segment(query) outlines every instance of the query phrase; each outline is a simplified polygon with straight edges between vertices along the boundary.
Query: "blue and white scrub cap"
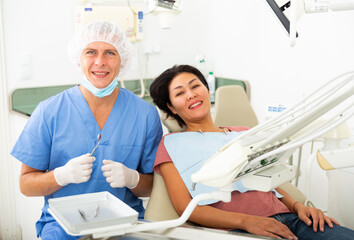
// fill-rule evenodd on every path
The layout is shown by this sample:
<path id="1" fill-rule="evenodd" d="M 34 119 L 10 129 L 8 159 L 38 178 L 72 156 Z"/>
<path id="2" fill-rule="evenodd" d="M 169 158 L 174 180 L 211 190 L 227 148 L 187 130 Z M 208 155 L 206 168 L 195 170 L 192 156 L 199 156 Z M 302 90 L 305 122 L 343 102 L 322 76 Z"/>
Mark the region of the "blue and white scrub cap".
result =
<path id="1" fill-rule="evenodd" d="M 89 23 L 80 31 L 75 35 L 70 42 L 68 48 L 68 52 L 69 58 L 75 65 L 80 65 L 80 57 L 83 51 L 90 43 L 98 41 L 105 42 L 110 44 L 116 48 L 120 56 L 121 60 L 120 71 L 118 75 L 120 77 L 124 75 L 127 71 L 130 65 L 131 60 L 133 55 L 133 46 L 127 38 L 124 32 L 120 27 L 113 23 L 108 21 L 97 21 Z"/>

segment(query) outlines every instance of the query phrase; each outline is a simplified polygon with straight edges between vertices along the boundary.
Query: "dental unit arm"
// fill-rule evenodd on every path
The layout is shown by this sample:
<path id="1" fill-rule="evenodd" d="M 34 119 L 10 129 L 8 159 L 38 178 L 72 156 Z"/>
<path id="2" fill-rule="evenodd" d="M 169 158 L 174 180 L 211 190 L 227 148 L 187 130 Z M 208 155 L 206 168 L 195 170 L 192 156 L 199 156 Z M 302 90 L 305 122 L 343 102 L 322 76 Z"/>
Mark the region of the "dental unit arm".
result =
<path id="1" fill-rule="evenodd" d="M 209 159 L 200 170 L 192 175 L 192 180 L 194 184 L 202 183 L 206 185 L 221 188 L 226 187 L 236 181 L 242 179 L 244 185 L 249 188 L 262 191 L 269 191 L 285 182 L 289 181 L 295 176 L 292 168 L 280 163 L 285 160 L 298 148 L 307 142 L 319 137 L 342 124 L 354 114 L 353 102 L 354 86 L 354 72 L 350 72 L 342 75 L 326 83 L 293 106 L 283 112 L 277 117 L 257 126 L 240 136 L 235 138 L 222 148 Z M 333 156 L 328 157 L 329 154 L 322 155 L 322 160 L 333 167 L 334 166 L 345 167 L 354 166 L 354 160 L 347 151 L 353 152 L 353 147 L 345 150 L 340 150 L 341 157 L 346 156 L 345 160 L 337 160 Z M 339 161 L 340 164 L 335 163 Z"/>

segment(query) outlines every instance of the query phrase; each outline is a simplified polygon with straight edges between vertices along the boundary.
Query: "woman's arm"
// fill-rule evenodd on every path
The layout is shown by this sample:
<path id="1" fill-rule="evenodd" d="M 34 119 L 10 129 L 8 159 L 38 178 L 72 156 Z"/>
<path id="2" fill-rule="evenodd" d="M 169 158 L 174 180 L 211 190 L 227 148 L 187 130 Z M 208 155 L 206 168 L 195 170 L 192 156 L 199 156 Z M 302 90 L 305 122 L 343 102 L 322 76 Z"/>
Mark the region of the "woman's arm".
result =
<path id="1" fill-rule="evenodd" d="M 279 187 L 275 189 L 284 197 L 279 199 L 284 205 L 288 207 L 289 210 L 298 215 L 298 216 L 305 224 L 309 226 L 313 225 L 313 229 L 316 233 L 318 229 L 318 227 L 322 233 L 324 231 L 324 227 L 325 221 L 331 229 L 332 227 L 333 229 L 333 223 L 337 225 L 340 225 L 337 221 L 332 218 L 325 215 L 323 213 L 320 209 L 315 208 L 306 206 L 301 203 L 296 201 L 284 190 Z"/>
<path id="2" fill-rule="evenodd" d="M 295 239 L 295 235 L 284 225 L 274 219 L 270 218 L 261 217 L 238 213 L 221 210 L 210 206 L 197 206 L 190 217 L 189 221 L 208 227 L 238 229 L 242 229 L 254 234 L 272 237 L 284 237 L 290 239 Z M 189 203 L 192 199 L 184 183 L 177 170 L 172 162 L 167 162 L 159 165 L 161 174 L 165 182 L 167 189 L 169 195 L 174 207 L 179 215 L 182 214 Z"/>
<path id="3" fill-rule="evenodd" d="M 53 193 L 62 188 L 56 181 L 54 177 L 54 171 L 50 171 L 48 172 L 35 169 L 28 166 L 24 164 L 22 164 L 19 184 L 21 193 L 27 196 L 46 196 Z"/>

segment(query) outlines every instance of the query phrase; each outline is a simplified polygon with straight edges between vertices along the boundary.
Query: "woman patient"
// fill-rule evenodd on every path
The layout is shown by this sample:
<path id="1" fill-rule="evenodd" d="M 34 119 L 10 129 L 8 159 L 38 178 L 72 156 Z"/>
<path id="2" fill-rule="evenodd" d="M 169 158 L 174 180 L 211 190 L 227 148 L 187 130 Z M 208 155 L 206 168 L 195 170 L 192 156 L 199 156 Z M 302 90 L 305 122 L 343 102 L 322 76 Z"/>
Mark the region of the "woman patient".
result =
<path id="1" fill-rule="evenodd" d="M 177 213 L 181 215 L 193 197 L 199 193 L 212 191 L 212 188 L 198 183 L 195 190 L 191 190 L 191 183 L 190 176 L 199 169 L 206 160 L 220 148 L 243 131 L 248 129 L 244 127 L 218 127 L 213 123 L 210 111 L 211 107 L 209 89 L 206 81 L 200 70 L 188 65 L 180 65 L 168 69 L 155 79 L 150 88 L 150 93 L 155 104 L 168 115 L 176 119 L 181 127 L 186 125 L 186 132 L 164 135 L 157 151 L 154 169 L 157 173 L 161 174 L 165 182 L 169 196 Z M 247 189 L 238 181 L 232 194 L 231 202 L 217 202 L 213 201 L 203 202 L 197 206 L 188 220 L 206 227 L 232 229 L 239 231 L 244 231 L 254 234 L 278 238 L 295 239 L 354 239 L 354 231 L 340 226 L 334 219 L 323 214 L 321 210 L 306 206 L 296 201 L 286 192 L 279 187 L 269 192 L 263 192 Z"/>

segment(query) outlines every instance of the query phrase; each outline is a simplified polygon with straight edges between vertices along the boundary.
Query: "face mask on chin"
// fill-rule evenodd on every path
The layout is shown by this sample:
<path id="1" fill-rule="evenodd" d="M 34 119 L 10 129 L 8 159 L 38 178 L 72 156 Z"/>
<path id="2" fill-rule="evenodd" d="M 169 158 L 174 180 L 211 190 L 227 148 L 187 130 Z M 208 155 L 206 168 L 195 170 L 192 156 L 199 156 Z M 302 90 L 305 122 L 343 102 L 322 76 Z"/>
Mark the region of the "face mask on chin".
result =
<path id="1" fill-rule="evenodd" d="M 92 84 L 86 77 L 84 74 L 83 76 L 80 84 L 83 86 L 93 94 L 98 97 L 101 98 L 107 96 L 109 96 L 114 90 L 118 84 L 117 78 L 116 76 L 113 80 L 107 87 L 103 88 L 97 88 L 94 86 Z"/>

